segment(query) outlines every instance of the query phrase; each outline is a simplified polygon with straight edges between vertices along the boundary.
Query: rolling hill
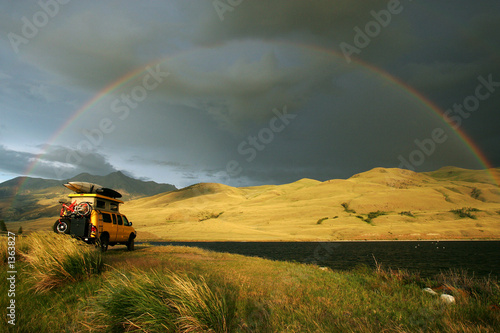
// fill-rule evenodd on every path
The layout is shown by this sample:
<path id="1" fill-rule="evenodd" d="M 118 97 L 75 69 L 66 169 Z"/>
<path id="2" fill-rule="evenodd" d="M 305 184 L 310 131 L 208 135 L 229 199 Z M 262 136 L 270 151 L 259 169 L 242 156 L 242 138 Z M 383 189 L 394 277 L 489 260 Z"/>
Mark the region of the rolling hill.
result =
<path id="1" fill-rule="evenodd" d="M 500 238 L 500 189 L 490 175 L 500 175 L 499 169 L 478 171 L 455 168 L 444 168 L 434 172 L 416 173 L 408 170 L 376 168 L 344 180 L 331 180 L 323 182 L 307 179 L 284 185 L 235 188 L 219 184 L 203 183 L 172 192 L 132 201 L 123 206 L 122 211 L 133 221 L 142 238 L 149 239 L 161 238 L 175 240 L 242 240 L 247 241 L 284 240 L 401 239 L 441 239 Z"/>
<path id="2" fill-rule="evenodd" d="M 500 239 L 500 189 L 494 178 L 499 179 L 500 169 L 472 170 L 448 167 L 432 172 L 418 173 L 407 170 L 378 168 L 355 175 L 348 179 L 335 179 L 322 182 L 310 179 L 302 179 L 289 184 L 237 188 L 215 183 L 200 183 L 181 189 L 128 201 L 120 208 L 133 223 L 138 232 L 138 240 L 178 240 L 287 241 L 300 240 L 305 241 L 401 239 Z M 24 229 L 50 228 L 54 219 L 46 220 L 40 219 L 24 225 Z"/>

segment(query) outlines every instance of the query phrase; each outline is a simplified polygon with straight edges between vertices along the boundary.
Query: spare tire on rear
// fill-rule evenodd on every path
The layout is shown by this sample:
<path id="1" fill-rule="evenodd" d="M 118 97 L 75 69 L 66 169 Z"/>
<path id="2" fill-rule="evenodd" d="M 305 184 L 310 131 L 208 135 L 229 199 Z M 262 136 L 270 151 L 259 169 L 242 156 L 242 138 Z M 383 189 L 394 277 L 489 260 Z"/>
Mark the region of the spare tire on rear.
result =
<path id="1" fill-rule="evenodd" d="M 62 234 L 69 234 L 70 230 L 70 220 L 68 219 L 60 219 L 56 221 L 53 226 L 53 230 L 55 233 Z"/>

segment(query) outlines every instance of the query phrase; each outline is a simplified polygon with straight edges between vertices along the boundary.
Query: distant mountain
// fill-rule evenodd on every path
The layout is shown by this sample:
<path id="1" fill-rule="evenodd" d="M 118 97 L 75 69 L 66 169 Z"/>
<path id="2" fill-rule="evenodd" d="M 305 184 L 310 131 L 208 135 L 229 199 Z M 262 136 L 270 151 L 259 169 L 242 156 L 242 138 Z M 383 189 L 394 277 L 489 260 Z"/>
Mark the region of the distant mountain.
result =
<path id="1" fill-rule="evenodd" d="M 0 218 L 9 221 L 31 220 L 42 217 L 57 216 L 59 203 L 59 199 L 67 198 L 67 194 L 73 193 L 62 185 L 70 181 L 81 181 L 95 183 L 119 191 L 123 196 L 122 200 L 136 199 L 176 190 L 176 186 L 169 184 L 160 184 L 153 181 L 143 181 L 129 177 L 118 171 L 105 176 L 97 176 L 83 173 L 66 180 L 59 180 L 25 177 L 19 177 L 0 183 Z"/>
<path id="2" fill-rule="evenodd" d="M 79 181 L 95 183 L 103 186 L 109 188 L 116 190 L 122 194 L 124 199 L 128 200 L 135 198 L 155 195 L 160 193 L 172 191 L 177 189 L 174 185 L 157 183 L 153 181 L 144 181 L 132 178 L 127 176 L 121 172 L 117 171 L 106 176 L 95 176 L 87 173 L 83 173 L 65 181 L 65 182 L 74 181 Z"/>
<path id="3" fill-rule="evenodd" d="M 29 193 L 35 191 L 42 190 L 60 185 L 61 181 L 54 180 L 50 180 L 38 178 L 22 177 L 17 177 L 7 181 L 0 184 L 0 200 L 7 200 L 15 195 L 22 184 L 23 193 Z"/>

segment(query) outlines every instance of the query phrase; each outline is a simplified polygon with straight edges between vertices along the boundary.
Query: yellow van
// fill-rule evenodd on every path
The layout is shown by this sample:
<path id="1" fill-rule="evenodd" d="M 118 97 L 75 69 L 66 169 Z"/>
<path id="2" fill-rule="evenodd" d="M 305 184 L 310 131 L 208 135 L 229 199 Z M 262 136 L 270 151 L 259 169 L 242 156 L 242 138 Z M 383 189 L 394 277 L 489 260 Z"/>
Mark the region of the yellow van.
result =
<path id="1" fill-rule="evenodd" d="M 137 235 L 135 230 L 127 217 L 119 212 L 119 206 L 124 201 L 94 193 L 74 193 L 69 195 L 71 202 L 69 205 L 62 202 L 63 206 L 60 219 L 56 221 L 53 227 L 54 232 L 62 234 L 68 234 L 83 240 L 88 243 L 95 244 L 100 247 L 103 252 L 107 250 L 109 246 L 120 244 L 126 245 L 128 250 L 134 250 L 134 241 Z"/>

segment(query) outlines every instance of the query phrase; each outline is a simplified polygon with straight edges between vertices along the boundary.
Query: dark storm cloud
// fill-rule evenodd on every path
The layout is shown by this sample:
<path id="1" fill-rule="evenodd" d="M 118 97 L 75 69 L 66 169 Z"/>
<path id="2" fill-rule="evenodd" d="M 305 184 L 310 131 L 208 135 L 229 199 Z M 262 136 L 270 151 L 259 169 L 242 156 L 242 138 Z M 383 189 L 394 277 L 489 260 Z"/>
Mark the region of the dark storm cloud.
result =
<path id="1" fill-rule="evenodd" d="M 202 110 L 216 121 L 221 128 L 233 132 L 242 132 L 247 126 L 268 120 L 272 109 L 286 105 L 296 108 L 309 99 L 311 95 L 325 88 L 323 84 L 334 74 L 343 71 L 342 67 L 333 65 L 329 62 L 319 60 L 304 64 L 300 67 L 284 67 L 273 53 L 268 53 L 254 61 L 242 60 L 226 63 L 223 68 L 212 71 L 193 70 L 193 64 L 183 63 L 174 63 L 166 68 L 172 68 L 171 75 L 159 89 L 164 95 L 169 103 L 176 101 L 180 104 Z M 331 83 L 327 83 L 327 87 L 332 87 Z M 242 44 L 244 48 L 249 46 Z"/>
<path id="2" fill-rule="evenodd" d="M 0 145 L 0 169 L 17 174 L 23 174 L 27 171 L 31 171 L 31 175 L 55 179 L 66 179 L 83 172 L 87 172 L 96 175 L 106 175 L 117 170 L 115 169 L 107 162 L 106 157 L 96 153 L 88 153 L 84 154 L 80 151 L 78 151 L 67 148 L 56 146 L 49 147 L 42 156 L 32 153 L 12 150 Z M 33 170 L 29 169 L 34 165 Z"/>
<path id="3" fill-rule="evenodd" d="M 50 172 L 60 179 L 68 178 L 76 174 L 83 172 L 87 172 L 96 175 L 106 175 L 117 170 L 109 163 L 107 157 L 99 153 L 92 151 L 92 152 L 59 146 L 49 146 L 45 151 L 41 158 L 41 160 L 48 163 L 53 168 Z M 38 166 L 34 170 L 36 173 Z"/>
<path id="4" fill-rule="evenodd" d="M 273 38 L 287 36 L 296 33 L 302 33 L 327 38 L 342 39 L 347 32 L 353 29 L 353 22 L 361 22 L 369 18 L 370 10 L 387 7 L 387 1 L 379 0 L 367 2 L 343 0 L 338 1 L 324 0 L 309 1 L 293 0 L 274 0 L 270 1 L 243 1 L 240 5 L 229 11 L 219 10 L 215 12 L 219 15 L 212 15 L 205 22 L 201 33 L 198 37 L 198 43 L 211 43 L 243 38 Z"/>
<path id="5" fill-rule="evenodd" d="M 325 81 L 325 75 L 332 76 L 332 69 L 328 62 L 315 60 L 293 67 L 282 67 L 272 50 L 259 52 L 261 56 L 246 60 L 244 55 L 228 56 L 223 48 L 215 58 L 212 49 L 200 47 L 197 51 L 200 55 L 197 60 L 185 61 L 179 59 L 167 60 L 161 64 L 161 71 L 169 74 L 160 87 L 150 94 L 162 94 L 166 104 L 177 104 L 196 108 L 216 119 L 220 127 L 230 131 L 240 131 L 248 122 L 258 121 L 272 108 L 286 103 L 298 105 L 302 99 L 309 97 L 314 90 L 321 89 L 318 85 Z M 168 24 L 163 22 L 150 24 L 145 24 L 129 13 L 118 16 L 107 16 L 106 11 L 85 11 L 66 14 L 46 28 L 47 33 L 39 35 L 27 45 L 21 56 L 25 61 L 38 68 L 56 73 L 62 82 L 77 84 L 98 91 L 133 70 L 144 67 L 151 59 L 138 57 L 138 50 L 144 55 L 155 52 L 158 44 L 166 44 L 173 36 Z M 42 85 L 33 89 L 34 94 L 49 98 L 47 90 Z M 214 69 L 199 67 L 210 60 L 214 65 Z M 238 45 L 228 46 L 227 53 L 234 52 Z M 240 47 L 251 50 L 253 46 L 249 43 Z M 166 31 L 162 35 L 159 31 Z"/>
<path id="6" fill-rule="evenodd" d="M 384 21 L 383 25 L 373 38 L 369 38 L 366 47 L 362 46 L 357 52 L 349 55 L 364 59 L 384 63 L 395 61 L 402 54 L 412 51 L 420 40 L 416 39 L 412 32 L 413 28 L 407 19 L 407 15 L 413 11 L 415 6 L 411 1 L 398 0 L 357 1 L 339 0 L 335 1 L 327 0 L 312 1 L 290 0 L 274 0 L 270 1 L 244 1 L 232 11 L 227 11 L 222 15 L 211 16 L 203 22 L 201 32 L 197 36 L 196 42 L 203 45 L 247 38 L 256 38 L 266 40 L 287 40 L 302 44 L 324 47 L 343 53 L 345 49 L 341 44 L 347 44 L 356 47 L 355 40 L 358 34 L 358 28 L 364 31 L 369 22 Z M 393 10 L 394 14 L 387 13 L 389 9 Z"/>
<path id="7" fill-rule="evenodd" d="M 30 133 L 41 132 L 58 116 L 61 123 L 105 87 L 134 70 L 143 69 L 155 59 L 164 59 L 152 67 L 167 73 L 159 85 L 133 107 L 122 98 L 143 86 L 144 72 L 110 94 L 69 127 L 52 148 L 43 156 L 34 171 L 47 174 L 57 166 L 62 173 L 88 172 L 102 174 L 113 171 L 120 163 L 141 178 L 144 171 L 154 177 L 179 177 L 178 183 L 198 181 L 222 181 L 242 185 L 271 182 L 279 183 L 305 177 L 323 179 L 348 176 L 376 166 L 398 167 L 400 155 L 407 159 L 419 147 L 414 143 L 429 139 L 434 128 L 443 128 L 450 139 L 435 148 L 418 169 L 427 170 L 450 164 L 465 167 L 477 167 L 477 159 L 469 152 L 460 151 L 464 146 L 443 120 L 439 120 L 421 100 L 387 78 L 394 76 L 445 111 L 473 95 L 480 76 L 500 81 L 498 2 L 381 0 L 373 1 L 323 0 L 307 1 L 297 0 L 233 1 L 231 9 L 222 12 L 215 4 L 228 1 L 177 1 L 146 3 L 113 0 L 109 2 L 70 2 L 15 55 L 8 42 L 0 43 L 2 58 L 10 67 L 0 71 L 0 91 L 9 103 L 9 110 L 18 110 L 41 126 L 12 124 L 11 117 L 3 118 L 14 133 L 31 126 Z M 490 159 L 498 161 L 499 92 L 491 93 L 469 117 L 462 117 L 459 129 L 467 132 L 487 152 Z M 363 60 L 362 64 L 342 56 L 342 42 L 356 46 L 357 34 L 394 4 L 398 6 L 397 13 L 352 56 Z M 0 29 L 6 33 L 20 30 L 23 16 L 30 18 L 40 7 L 35 3 L 9 2 L 0 13 Z M 84 159 L 79 160 L 75 147 L 105 118 L 109 118 L 115 130 L 103 136 Z M 5 170 L 21 170 L 35 155 L 3 149 L 3 154 L 24 162 L 3 162 Z M 280 131 L 270 122 L 284 106 L 297 118 Z M 243 170 L 236 176 L 228 175 L 227 164 L 235 160 Z M 337 50 L 337 56 L 318 49 Z"/>
<path id="8" fill-rule="evenodd" d="M 115 81 L 126 73 L 141 65 L 141 60 L 135 57 L 136 48 L 140 48 L 141 40 L 147 38 L 147 33 L 133 27 L 134 23 L 125 17 L 112 16 L 105 19 L 98 14 L 88 11 L 84 11 L 62 19 L 57 28 L 50 29 L 47 33 L 33 40 L 26 48 L 25 58 L 30 62 L 44 68 L 52 70 L 70 82 L 93 88 L 102 88 L 111 82 Z"/>
<path id="9" fill-rule="evenodd" d="M 26 169 L 33 161 L 36 155 L 30 153 L 22 152 L 15 151 L 7 149 L 4 146 L 0 145 L 0 168 L 5 171 L 10 172 L 17 174 L 22 174 Z"/>
<path id="10" fill-rule="evenodd" d="M 128 161 L 132 163 L 149 164 L 161 166 L 171 167 L 180 170 L 184 169 L 189 168 L 189 165 L 180 163 L 175 161 L 171 161 L 158 159 L 148 159 L 143 157 L 145 156 L 134 155 L 129 158 Z"/>

